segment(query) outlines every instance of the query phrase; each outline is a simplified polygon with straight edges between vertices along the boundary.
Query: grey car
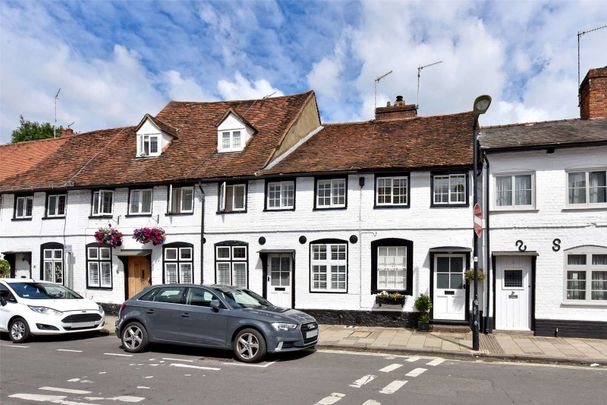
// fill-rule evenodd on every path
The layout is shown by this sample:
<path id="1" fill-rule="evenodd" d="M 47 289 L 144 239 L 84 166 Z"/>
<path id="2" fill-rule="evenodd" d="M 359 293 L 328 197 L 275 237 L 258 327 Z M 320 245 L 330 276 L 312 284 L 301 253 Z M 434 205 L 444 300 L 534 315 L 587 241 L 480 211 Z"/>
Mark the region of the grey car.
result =
<path id="1" fill-rule="evenodd" d="M 116 323 L 116 334 L 121 340 L 123 349 L 128 352 L 141 352 L 151 342 L 189 345 L 232 350 L 238 360 L 245 362 L 257 362 L 262 360 L 268 352 L 288 352 L 310 348 L 317 344 L 319 337 L 318 325 L 313 317 L 300 311 L 276 307 L 262 297 L 250 290 L 220 285 L 167 284 L 148 287 L 123 303 L 120 308 L 119 317 Z"/>

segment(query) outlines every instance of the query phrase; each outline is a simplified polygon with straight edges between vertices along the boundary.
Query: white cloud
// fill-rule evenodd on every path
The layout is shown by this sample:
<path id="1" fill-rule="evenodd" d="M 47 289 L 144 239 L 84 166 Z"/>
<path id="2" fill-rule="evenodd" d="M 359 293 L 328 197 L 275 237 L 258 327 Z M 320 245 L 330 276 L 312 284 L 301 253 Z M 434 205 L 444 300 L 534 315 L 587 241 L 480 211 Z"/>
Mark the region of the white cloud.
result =
<path id="1" fill-rule="evenodd" d="M 215 98 L 209 95 L 191 78 L 184 78 L 179 71 L 171 70 L 164 73 L 163 76 L 167 86 L 168 97 L 173 100 L 184 101 L 213 101 Z"/>
<path id="2" fill-rule="evenodd" d="M 265 79 L 251 80 L 247 80 L 240 72 L 236 72 L 233 81 L 223 80 L 219 80 L 217 88 L 222 98 L 228 100 L 236 100 L 262 98 L 271 94 L 274 97 L 284 95 L 281 91 L 275 88 Z"/>

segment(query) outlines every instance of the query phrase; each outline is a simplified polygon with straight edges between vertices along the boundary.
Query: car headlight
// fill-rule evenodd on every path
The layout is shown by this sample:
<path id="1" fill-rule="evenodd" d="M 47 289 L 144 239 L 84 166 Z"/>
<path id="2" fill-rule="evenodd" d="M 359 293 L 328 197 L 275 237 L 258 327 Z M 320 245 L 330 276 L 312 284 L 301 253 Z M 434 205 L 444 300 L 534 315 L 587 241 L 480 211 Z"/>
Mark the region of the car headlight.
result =
<path id="1" fill-rule="evenodd" d="M 99 312 L 103 314 L 104 312 L 104 310 L 101 304 L 98 304 L 98 308 Z"/>
<path id="2" fill-rule="evenodd" d="M 39 313 L 49 315 L 54 315 L 59 316 L 63 314 L 63 312 L 50 308 L 42 306 L 33 306 L 29 305 L 28 307 L 33 311 Z"/>
<path id="3" fill-rule="evenodd" d="M 286 331 L 294 329 L 296 329 L 298 325 L 296 324 L 289 323 L 285 323 L 275 322 L 277 323 L 272 323 L 273 328 L 277 331 Z"/>

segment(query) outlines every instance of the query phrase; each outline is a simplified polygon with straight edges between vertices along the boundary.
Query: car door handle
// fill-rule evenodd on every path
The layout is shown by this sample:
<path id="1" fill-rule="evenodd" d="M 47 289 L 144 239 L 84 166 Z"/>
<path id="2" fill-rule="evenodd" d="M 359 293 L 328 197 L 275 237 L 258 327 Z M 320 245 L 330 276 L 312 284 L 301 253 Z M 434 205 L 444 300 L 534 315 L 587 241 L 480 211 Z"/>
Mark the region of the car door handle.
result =
<path id="1" fill-rule="evenodd" d="M 154 309 L 149 309 L 145 311 L 147 312 L 145 313 L 149 314 L 153 314 L 155 312 Z"/>
<path id="2" fill-rule="evenodd" d="M 185 318 L 189 318 L 190 316 L 190 314 L 188 313 L 183 313 L 182 312 L 181 317 Z"/>

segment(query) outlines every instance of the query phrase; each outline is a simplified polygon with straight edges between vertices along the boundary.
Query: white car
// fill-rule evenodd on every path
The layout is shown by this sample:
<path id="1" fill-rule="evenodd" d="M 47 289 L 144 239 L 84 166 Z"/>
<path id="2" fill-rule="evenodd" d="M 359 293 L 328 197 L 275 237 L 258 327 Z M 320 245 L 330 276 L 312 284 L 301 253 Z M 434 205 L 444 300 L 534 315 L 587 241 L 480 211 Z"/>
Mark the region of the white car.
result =
<path id="1" fill-rule="evenodd" d="M 33 335 L 52 335 L 70 333 L 96 331 L 102 329 L 105 323 L 105 314 L 101 306 L 93 301 L 84 298 L 74 291 L 59 284 L 20 279 L 0 279 L 0 332 L 8 332 L 12 341 L 17 344 L 23 342 Z"/>

